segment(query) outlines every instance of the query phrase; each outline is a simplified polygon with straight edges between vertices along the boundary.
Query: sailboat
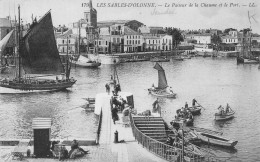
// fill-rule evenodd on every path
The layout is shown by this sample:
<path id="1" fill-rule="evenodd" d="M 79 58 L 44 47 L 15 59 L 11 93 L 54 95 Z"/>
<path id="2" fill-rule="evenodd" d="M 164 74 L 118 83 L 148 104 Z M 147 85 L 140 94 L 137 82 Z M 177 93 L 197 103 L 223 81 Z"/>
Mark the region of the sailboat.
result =
<path id="1" fill-rule="evenodd" d="M 34 22 L 21 40 L 20 21 L 20 6 L 18 7 L 19 15 L 19 20 L 18 33 L 19 38 L 17 58 L 18 58 L 16 68 L 15 78 L 13 79 L 5 78 L 0 81 L 0 93 L 25 93 L 32 92 L 53 91 L 65 89 L 72 86 L 76 81 L 75 79 L 69 78 L 70 72 L 70 68 L 68 64 L 68 58 L 67 61 L 66 67 L 62 64 L 56 44 L 53 28 L 52 20 L 50 11 L 45 14 L 38 22 Z"/>
<path id="2" fill-rule="evenodd" d="M 6 69 L 12 66 L 14 66 L 8 61 L 10 61 L 9 58 L 13 56 L 9 56 L 8 52 L 7 51 L 7 47 L 8 45 L 11 41 L 12 37 L 14 33 L 14 30 L 10 31 L 0 42 L 0 63 L 1 61 L 0 68 L 0 73 L 2 73 Z"/>
<path id="3" fill-rule="evenodd" d="M 78 56 L 71 57 L 73 58 L 69 60 L 71 61 L 70 62 L 74 65 L 81 67 L 85 67 L 88 68 L 86 67 L 94 68 L 99 67 L 101 64 L 99 60 L 97 58 L 93 60 L 94 59 L 91 59 L 87 56 L 84 55 L 80 53 L 80 41 L 81 43 L 80 39 L 81 41 L 80 34 L 80 21 L 79 24 L 79 37 L 78 52 Z"/>
<path id="4" fill-rule="evenodd" d="M 174 98 L 175 98 L 176 94 L 177 93 L 173 93 L 172 88 L 168 86 L 166 77 L 164 69 L 157 63 L 156 63 L 154 67 L 157 71 L 158 69 L 158 87 L 154 87 L 154 85 L 152 85 L 152 87 L 148 89 L 149 93 L 150 93 L 155 96 L 159 97 Z"/>
<path id="5" fill-rule="evenodd" d="M 249 12 L 248 10 L 248 16 L 250 24 L 249 35 L 250 39 L 249 40 L 249 46 L 245 41 L 246 37 L 244 36 L 248 33 L 245 33 L 245 31 L 243 31 L 242 40 L 242 48 L 240 52 L 239 54 L 238 52 L 237 59 L 237 63 L 252 64 L 258 64 L 259 62 L 259 58 L 255 58 L 252 54 L 251 49 L 251 38 L 252 36 L 251 31 L 252 31 L 251 27 L 251 23 L 250 19 L 252 16 L 250 18 Z"/>

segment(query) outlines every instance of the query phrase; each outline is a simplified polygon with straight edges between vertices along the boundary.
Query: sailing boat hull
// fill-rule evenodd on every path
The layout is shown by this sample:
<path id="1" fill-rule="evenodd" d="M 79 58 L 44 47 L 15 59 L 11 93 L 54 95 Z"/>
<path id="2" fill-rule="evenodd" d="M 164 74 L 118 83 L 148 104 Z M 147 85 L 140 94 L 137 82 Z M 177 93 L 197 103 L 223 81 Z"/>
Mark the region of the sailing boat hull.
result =
<path id="1" fill-rule="evenodd" d="M 102 64 L 96 59 L 91 59 L 86 57 L 82 55 L 81 54 L 77 60 L 72 59 L 70 60 L 71 64 L 81 67 L 85 67 L 88 68 L 86 67 L 92 68 L 90 67 L 94 68 L 98 67 Z"/>
<path id="2" fill-rule="evenodd" d="M 234 141 L 220 136 L 206 133 L 197 132 L 196 135 L 197 133 L 198 138 L 200 138 L 203 142 L 208 143 L 215 145 L 221 146 L 224 147 L 234 147 L 238 142 L 239 141 Z"/>
<path id="3" fill-rule="evenodd" d="M 1 81 L 0 84 L 0 94 L 15 93 L 26 93 L 39 92 L 52 91 L 56 91 L 65 89 L 70 87 L 77 81 L 75 80 L 70 80 L 68 81 L 58 82 L 52 81 L 52 82 L 38 83 L 33 84 L 31 83 L 25 83 L 5 82 Z"/>
<path id="4" fill-rule="evenodd" d="M 165 91 L 161 91 L 148 89 L 149 93 L 157 97 L 171 98 L 175 98 L 176 97 L 176 93 L 170 93 Z"/>
<path id="5" fill-rule="evenodd" d="M 74 65 L 81 67 L 84 67 L 89 68 L 87 67 L 91 68 L 95 68 L 101 66 L 101 63 L 97 62 L 89 62 L 83 63 L 75 61 L 71 61 L 71 64 Z"/>
<path id="6" fill-rule="evenodd" d="M 258 60 L 252 59 L 248 59 L 241 57 L 237 57 L 237 63 L 251 64 L 257 64 L 260 62 Z"/>
<path id="7" fill-rule="evenodd" d="M 99 57 L 101 61 L 101 64 L 111 64 L 120 63 L 120 61 L 119 56 L 111 55 L 99 54 Z"/>

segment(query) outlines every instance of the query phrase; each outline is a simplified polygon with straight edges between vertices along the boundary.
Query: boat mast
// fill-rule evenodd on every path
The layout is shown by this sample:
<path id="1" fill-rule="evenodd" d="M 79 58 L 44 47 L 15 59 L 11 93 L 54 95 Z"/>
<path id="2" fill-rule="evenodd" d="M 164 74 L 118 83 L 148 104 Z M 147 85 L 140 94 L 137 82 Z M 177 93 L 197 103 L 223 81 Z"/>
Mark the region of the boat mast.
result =
<path id="1" fill-rule="evenodd" d="M 251 30 L 251 25 L 250 25 L 249 38 L 250 36 L 249 43 L 249 60 L 250 58 L 251 56 L 252 58 L 251 47 L 251 39 L 252 35 Z"/>
<path id="2" fill-rule="evenodd" d="M 21 70 L 21 65 L 20 50 L 21 52 L 20 47 L 20 41 L 21 37 L 20 24 L 20 4 L 18 7 L 18 20 L 19 18 L 18 23 L 18 50 L 17 54 L 18 58 L 18 81 L 20 82 L 21 75 L 20 68 Z"/>
<path id="3" fill-rule="evenodd" d="M 81 28 L 81 24 L 79 19 L 79 25 L 78 23 L 79 27 L 79 38 L 78 42 L 79 40 L 78 47 L 78 55 L 80 55 L 80 44 L 81 34 L 81 30 L 80 32 Z"/>
<path id="4" fill-rule="evenodd" d="M 65 73 L 66 77 L 66 80 L 70 79 L 68 77 L 68 62 L 69 64 L 68 59 L 68 35 L 67 37 L 67 48 L 66 59 L 67 57 L 66 62 L 66 75 Z"/>

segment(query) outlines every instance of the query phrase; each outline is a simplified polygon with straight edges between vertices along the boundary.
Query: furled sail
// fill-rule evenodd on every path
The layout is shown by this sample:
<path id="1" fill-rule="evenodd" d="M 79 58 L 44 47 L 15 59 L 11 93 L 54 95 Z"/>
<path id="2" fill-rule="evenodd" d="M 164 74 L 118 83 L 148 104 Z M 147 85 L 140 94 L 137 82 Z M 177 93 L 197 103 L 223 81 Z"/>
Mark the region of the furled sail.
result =
<path id="1" fill-rule="evenodd" d="M 11 41 L 10 41 L 14 32 L 14 30 L 10 31 L 0 42 L 0 50 L 1 64 L 3 64 L 4 60 L 2 58 L 5 54 L 6 56 L 6 48 L 9 43 L 11 43 Z"/>
<path id="2" fill-rule="evenodd" d="M 166 78 L 164 69 L 163 69 L 157 62 L 154 67 L 157 71 L 158 69 L 158 87 L 159 89 L 163 89 L 167 87 L 168 87 Z"/>
<path id="3" fill-rule="evenodd" d="M 25 73 L 30 74 L 60 74 L 65 72 L 64 68 L 61 62 L 58 50 L 56 44 L 56 42 L 54 34 L 52 21 L 50 12 L 48 12 L 43 18 L 38 21 L 40 22 L 34 22 L 29 30 L 25 35 L 22 40 L 21 45 L 20 55 L 22 59 L 22 65 L 25 72 Z"/>

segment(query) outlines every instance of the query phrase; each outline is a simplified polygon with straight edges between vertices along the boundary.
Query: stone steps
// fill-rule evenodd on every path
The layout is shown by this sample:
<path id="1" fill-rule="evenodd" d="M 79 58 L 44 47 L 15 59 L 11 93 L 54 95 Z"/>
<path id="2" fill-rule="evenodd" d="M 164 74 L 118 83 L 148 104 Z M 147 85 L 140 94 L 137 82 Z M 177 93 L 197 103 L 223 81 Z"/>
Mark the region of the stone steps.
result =
<path id="1" fill-rule="evenodd" d="M 136 126 L 141 132 L 150 137 L 156 140 L 161 142 L 165 142 L 167 138 L 167 137 L 165 129 L 164 120 L 163 121 L 162 117 L 143 117 L 137 116 L 139 117 L 133 117 L 134 122 Z"/>

